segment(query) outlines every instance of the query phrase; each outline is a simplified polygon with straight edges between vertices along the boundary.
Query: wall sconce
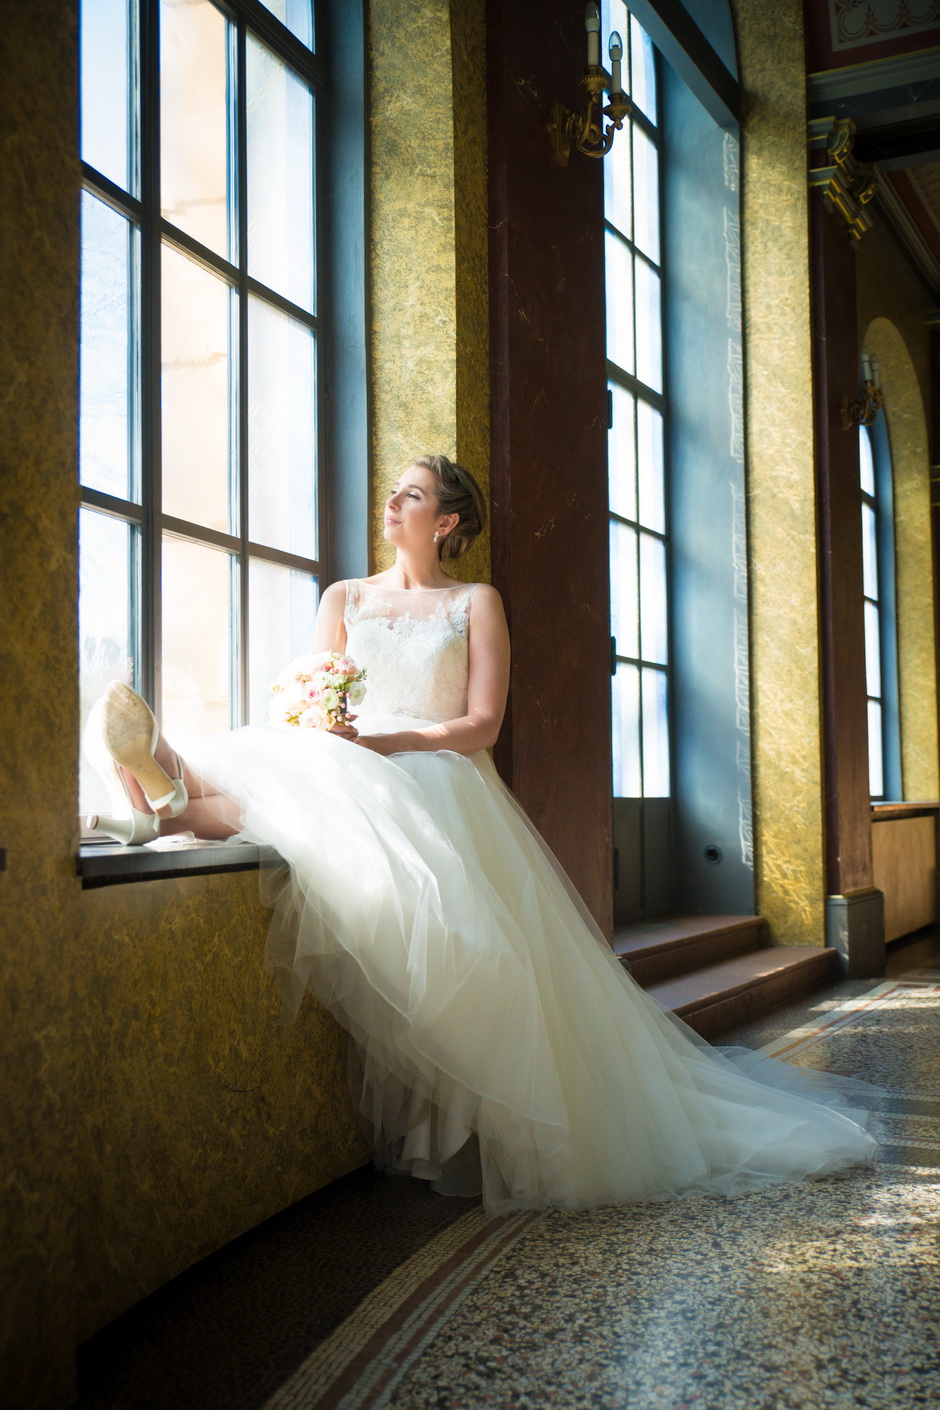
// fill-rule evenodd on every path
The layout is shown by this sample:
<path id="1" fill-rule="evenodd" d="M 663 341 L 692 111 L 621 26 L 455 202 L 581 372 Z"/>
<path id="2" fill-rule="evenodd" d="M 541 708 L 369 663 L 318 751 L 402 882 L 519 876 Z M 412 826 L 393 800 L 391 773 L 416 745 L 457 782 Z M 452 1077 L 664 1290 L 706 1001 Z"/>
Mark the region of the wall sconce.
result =
<path id="1" fill-rule="evenodd" d="M 587 65 L 580 79 L 580 86 L 589 94 L 581 112 L 573 112 L 556 99 L 547 128 L 551 139 L 553 159 L 561 166 L 567 165 L 572 145 L 587 156 L 601 158 L 611 150 L 616 130 L 621 129 L 624 120 L 632 110 L 632 104 L 622 90 L 623 41 L 617 31 L 611 32 L 608 49 L 611 65 L 610 75 L 600 64 L 600 17 L 598 7 L 593 1 L 586 6 L 585 25 L 587 36 Z M 604 90 L 610 93 L 609 103 L 602 107 Z M 604 129 L 604 117 L 610 118 L 610 124 Z"/>
<path id="2" fill-rule="evenodd" d="M 857 426 L 869 426 L 873 424 L 879 411 L 884 405 L 883 391 L 878 383 L 879 371 L 877 360 L 869 357 L 868 353 L 863 350 L 862 359 L 863 388 L 861 397 L 853 402 L 845 395 L 842 402 L 843 428 L 847 430 Z"/>

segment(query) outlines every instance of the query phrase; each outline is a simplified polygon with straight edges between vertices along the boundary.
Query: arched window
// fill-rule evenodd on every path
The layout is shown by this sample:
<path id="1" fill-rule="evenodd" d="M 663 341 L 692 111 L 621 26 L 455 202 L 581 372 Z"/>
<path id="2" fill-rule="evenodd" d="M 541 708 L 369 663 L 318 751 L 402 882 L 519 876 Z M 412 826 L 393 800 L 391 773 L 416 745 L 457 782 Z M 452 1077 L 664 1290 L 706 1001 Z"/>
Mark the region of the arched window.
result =
<path id="1" fill-rule="evenodd" d="M 860 485 L 861 499 L 866 675 L 870 795 L 876 801 L 902 798 L 900 755 L 892 475 L 889 443 L 883 410 L 879 411 L 873 425 L 859 427 Z"/>

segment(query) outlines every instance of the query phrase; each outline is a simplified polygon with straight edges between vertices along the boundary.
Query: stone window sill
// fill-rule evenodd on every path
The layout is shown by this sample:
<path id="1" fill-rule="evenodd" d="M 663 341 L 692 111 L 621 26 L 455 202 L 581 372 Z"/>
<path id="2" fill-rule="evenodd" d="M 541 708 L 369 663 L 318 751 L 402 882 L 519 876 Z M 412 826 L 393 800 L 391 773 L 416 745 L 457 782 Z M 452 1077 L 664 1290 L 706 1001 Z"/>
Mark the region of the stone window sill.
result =
<path id="1" fill-rule="evenodd" d="M 194 841 L 167 847 L 143 846 L 128 847 L 115 843 L 82 843 L 78 856 L 78 871 L 84 889 L 134 882 L 254 870 L 281 865 L 281 859 L 274 849 L 245 842 Z"/>

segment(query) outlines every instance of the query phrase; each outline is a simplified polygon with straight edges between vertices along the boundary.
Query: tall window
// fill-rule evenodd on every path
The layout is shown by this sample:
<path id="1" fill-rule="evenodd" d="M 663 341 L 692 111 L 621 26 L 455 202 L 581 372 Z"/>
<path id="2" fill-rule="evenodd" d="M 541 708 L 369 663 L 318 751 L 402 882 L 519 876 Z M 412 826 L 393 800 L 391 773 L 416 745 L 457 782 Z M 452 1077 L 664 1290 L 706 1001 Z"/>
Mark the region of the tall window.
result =
<path id="1" fill-rule="evenodd" d="M 901 795 L 893 517 L 891 462 L 883 411 L 871 427 L 859 427 L 860 476 L 862 524 L 863 578 L 870 793 L 874 800 L 899 799 Z"/>
<path id="2" fill-rule="evenodd" d="M 318 474 L 317 98 L 324 72 L 316 51 L 313 0 L 226 0 L 224 8 L 207 0 L 81 0 L 81 39 L 83 195 L 82 218 L 80 632 L 82 717 L 110 679 L 128 680 L 146 694 L 176 742 L 263 716 L 271 680 L 290 657 L 310 644 L 321 567 L 322 486 Z M 94 775 L 82 773 L 81 807 L 92 812 L 102 805 Z"/>
<path id="3" fill-rule="evenodd" d="M 613 792 L 616 797 L 663 798 L 670 793 L 669 666 L 667 624 L 667 507 L 665 494 L 663 336 L 660 222 L 660 140 L 655 52 L 648 36 L 620 0 L 605 0 L 602 31 L 618 30 L 624 40 L 633 112 L 604 161 L 605 186 L 608 391 L 610 427 L 608 449 L 613 694 Z"/>

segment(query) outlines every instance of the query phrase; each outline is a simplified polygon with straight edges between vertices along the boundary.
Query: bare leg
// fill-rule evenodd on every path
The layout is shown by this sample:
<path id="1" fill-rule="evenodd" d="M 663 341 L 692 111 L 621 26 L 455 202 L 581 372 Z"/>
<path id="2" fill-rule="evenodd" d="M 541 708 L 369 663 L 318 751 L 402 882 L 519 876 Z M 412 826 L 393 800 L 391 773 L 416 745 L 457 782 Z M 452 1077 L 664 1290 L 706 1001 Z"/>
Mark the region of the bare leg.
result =
<path id="1" fill-rule="evenodd" d="M 209 840 L 226 840 L 241 829 L 241 811 L 232 800 L 219 793 L 215 793 L 205 797 L 191 797 L 187 806 L 176 819 L 160 819 L 161 836 L 190 831 L 198 838 Z"/>
<path id="2" fill-rule="evenodd" d="M 198 837 L 209 840 L 223 840 L 238 832 L 241 826 L 241 811 L 235 802 L 219 792 L 193 771 L 182 757 L 178 756 L 161 733 L 154 754 L 155 759 L 171 778 L 178 777 L 178 764 L 182 766 L 182 774 L 189 798 L 186 808 L 175 818 L 166 818 L 159 809 L 161 836 L 191 831 Z M 134 807 L 143 812 L 153 812 L 140 785 L 126 768 L 121 769 L 127 781 Z"/>

